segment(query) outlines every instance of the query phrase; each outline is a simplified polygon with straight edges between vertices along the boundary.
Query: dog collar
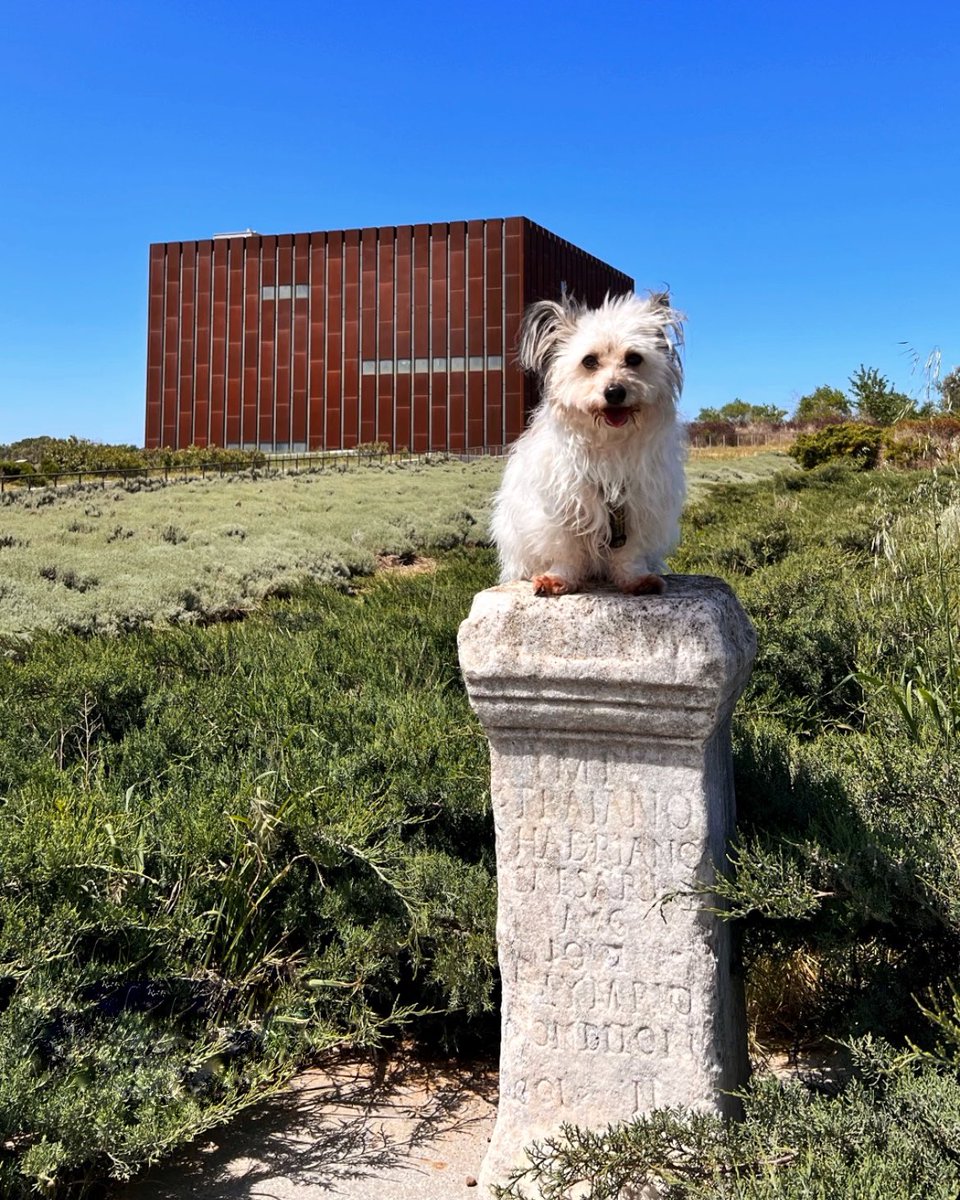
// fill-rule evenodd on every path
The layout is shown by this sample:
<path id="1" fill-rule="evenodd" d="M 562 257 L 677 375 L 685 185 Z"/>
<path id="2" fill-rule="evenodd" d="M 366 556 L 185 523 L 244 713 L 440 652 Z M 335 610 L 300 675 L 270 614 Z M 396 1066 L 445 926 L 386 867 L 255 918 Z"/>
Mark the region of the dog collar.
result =
<path id="1" fill-rule="evenodd" d="M 610 548 L 617 549 L 625 545 L 627 539 L 626 530 L 626 513 L 624 503 L 614 506 L 608 505 L 609 521 L 609 530 L 610 534 L 609 543 Z"/>

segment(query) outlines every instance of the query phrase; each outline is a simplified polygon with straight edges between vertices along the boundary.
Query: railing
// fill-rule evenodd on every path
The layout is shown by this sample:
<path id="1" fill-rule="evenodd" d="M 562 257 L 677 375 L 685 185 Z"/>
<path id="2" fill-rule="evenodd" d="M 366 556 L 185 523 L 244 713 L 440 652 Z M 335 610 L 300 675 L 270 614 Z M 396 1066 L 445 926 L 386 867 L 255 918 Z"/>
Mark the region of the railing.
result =
<path id="1" fill-rule="evenodd" d="M 0 472 L 0 491 L 69 486 L 98 483 L 105 487 L 108 480 L 120 482 L 135 479 L 161 479 L 165 482 L 194 478 L 223 477 L 227 475 L 248 475 L 256 478 L 266 475 L 330 470 L 345 471 L 365 466 L 433 462 L 452 459 L 466 462 L 502 455 L 504 447 L 494 446 L 480 449 L 423 452 L 357 451 L 343 451 L 273 456 L 260 463 L 219 461 L 215 462 L 92 469 L 84 468 L 66 471 L 6 475 Z"/>
<path id="2" fill-rule="evenodd" d="M 691 448 L 698 449 L 721 447 L 747 447 L 769 446 L 778 448 L 796 441 L 797 431 L 792 429 L 781 429 L 777 430 L 746 430 L 726 431 L 714 433 L 702 432 L 689 434 L 689 443 Z"/>
<path id="3" fill-rule="evenodd" d="M 452 459 L 469 462 L 484 458 L 503 456 L 507 447 L 496 445 L 462 450 L 430 451 L 344 450 L 271 456 L 261 463 L 222 461 L 126 467 L 90 468 L 27 474 L 0 474 L 0 491 L 76 485 L 133 479 L 161 479 L 165 481 L 238 475 L 258 476 L 333 469 L 344 471 L 359 467 L 392 463 L 419 463 Z M 779 447 L 795 441 L 796 431 L 788 429 L 776 430 L 740 430 L 733 432 L 691 434 L 690 445 L 693 449 L 724 447 L 766 446 Z"/>

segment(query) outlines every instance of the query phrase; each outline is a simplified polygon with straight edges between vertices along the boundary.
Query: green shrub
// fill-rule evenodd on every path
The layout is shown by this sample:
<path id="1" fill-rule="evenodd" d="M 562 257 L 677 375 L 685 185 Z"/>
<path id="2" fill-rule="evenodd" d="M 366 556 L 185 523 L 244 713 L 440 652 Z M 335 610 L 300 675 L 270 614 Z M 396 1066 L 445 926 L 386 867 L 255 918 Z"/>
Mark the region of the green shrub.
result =
<path id="1" fill-rule="evenodd" d="M 954 1200 L 960 1187 L 960 1085 L 953 1076 L 903 1062 L 889 1046 L 866 1039 L 852 1045 L 853 1077 L 838 1094 L 819 1094 L 797 1083 L 784 1087 L 768 1076 L 756 1080 L 744 1093 L 745 1121 L 724 1123 L 715 1117 L 679 1110 L 658 1110 L 632 1123 L 597 1132 L 565 1127 L 561 1135 L 528 1149 L 531 1166 L 506 1187 L 494 1189 L 500 1200 L 518 1200 L 522 1197 L 586 1195 L 592 1200 L 616 1200 L 651 1182 L 662 1200 L 921 1200 Z"/>
<path id="2" fill-rule="evenodd" d="M 878 464 L 884 431 L 875 426 L 854 422 L 845 422 L 837 425 L 830 425 L 813 432 L 799 435 L 788 451 L 806 470 L 835 459 L 848 459 L 862 470 L 871 469 Z"/>
<path id="3" fill-rule="evenodd" d="M 160 536 L 162 541 L 175 545 L 180 544 L 189 540 L 189 534 L 178 526 L 171 524 L 164 527 L 160 532 Z"/>
<path id="4" fill-rule="evenodd" d="M 755 669 L 734 721 L 739 843 L 721 890 L 739 920 L 750 985 L 752 1025 L 760 1041 L 870 1031 L 898 1039 L 931 1036 L 914 997 L 941 986 L 960 956 L 960 875 L 958 867 L 960 768 L 954 748 L 960 735 L 960 545 L 957 483 L 948 476 L 865 475 L 840 463 L 827 463 L 804 476 L 809 485 L 794 491 L 790 476 L 754 488 L 716 489 L 704 520 L 700 507 L 690 511 L 677 565 L 686 570 L 719 570 L 729 578 L 757 628 L 759 648 Z M 782 517 L 791 536 L 783 558 L 744 571 L 743 547 Z M 796 964 L 808 982 L 798 989 Z"/>
<path id="5" fill-rule="evenodd" d="M 33 464 L 28 461 L 22 460 L 0 460 L 0 477 L 15 478 L 27 476 L 32 476 L 36 474 Z"/>
<path id="6" fill-rule="evenodd" d="M 64 439 L 46 437 L 21 441 L 11 448 L 32 462 L 31 470 L 37 468 L 46 474 L 94 471 L 120 472 L 190 466 L 197 467 L 227 464 L 243 467 L 263 465 L 268 457 L 260 451 L 191 446 L 178 450 L 167 448 L 144 450 L 128 444 L 115 445 L 100 443 L 72 436 Z"/>
<path id="7" fill-rule="evenodd" d="M 0 879 L 0 1119 L 9 1194 L 75 1195 L 109 1176 L 120 1177 L 239 1110 L 317 1049 L 341 1040 L 370 1045 L 426 1009 L 457 1029 L 490 1019 L 495 983 L 495 901 L 485 742 L 469 713 L 456 665 L 455 631 L 473 592 L 493 579 L 492 555 L 453 556 L 435 574 L 373 580 L 357 596 L 309 586 L 241 624 L 167 630 L 118 638 L 39 635 L 0 661 Z"/>

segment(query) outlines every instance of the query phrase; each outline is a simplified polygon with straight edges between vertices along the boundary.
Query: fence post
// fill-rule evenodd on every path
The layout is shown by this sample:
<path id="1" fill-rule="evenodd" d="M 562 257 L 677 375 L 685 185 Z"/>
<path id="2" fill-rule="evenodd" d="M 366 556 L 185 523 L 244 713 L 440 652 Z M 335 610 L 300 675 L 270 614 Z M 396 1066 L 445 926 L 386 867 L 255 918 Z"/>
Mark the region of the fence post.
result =
<path id="1" fill-rule="evenodd" d="M 563 1122 L 601 1128 L 659 1106 L 680 1105 L 716 1112 L 736 1111 L 728 1092 L 745 1081 L 747 1066 L 742 988 L 733 968 L 730 927 L 718 917 L 710 890 L 733 829 L 734 807 L 729 731 L 731 710 L 748 677 L 755 651 L 754 631 L 730 589 L 718 579 L 669 576 L 666 595 L 632 598 L 608 590 L 550 599 L 534 597 L 529 582 L 504 585 L 479 593 L 459 634 L 460 661 L 471 702 L 489 738 L 498 881 L 498 947 L 502 981 L 500 1096 L 496 1125 L 481 1172 L 481 1187 L 503 1182 L 511 1169 L 524 1164 L 523 1146 L 558 1132 Z"/>

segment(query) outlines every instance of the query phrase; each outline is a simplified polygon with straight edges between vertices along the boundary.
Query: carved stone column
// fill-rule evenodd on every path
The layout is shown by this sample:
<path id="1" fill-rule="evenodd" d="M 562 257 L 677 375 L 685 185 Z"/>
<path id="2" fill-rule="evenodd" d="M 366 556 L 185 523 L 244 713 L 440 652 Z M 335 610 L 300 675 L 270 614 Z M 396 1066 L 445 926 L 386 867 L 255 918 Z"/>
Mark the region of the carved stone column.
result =
<path id="1" fill-rule="evenodd" d="M 710 912 L 711 897 L 683 895 L 663 905 L 663 898 L 713 881 L 715 866 L 722 865 L 735 817 L 728 727 L 732 708 L 748 677 L 756 647 L 752 628 L 730 589 L 715 578 L 669 577 L 666 595 L 635 598 L 608 591 L 546 599 L 532 596 L 529 583 L 502 585 L 478 594 L 459 635 L 460 660 L 470 699 L 489 737 L 499 893 L 497 930 L 503 990 L 500 1096 L 497 1122 L 479 1183 L 503 1182 L 512 1167 L 524 1164 L 523 1147 L 568 1122 L 598 1128 L 668 1104 L 725 1112 L 735 1107 L 724 1093 L 745 1081 L 747 1066 L 741 987 L 731 972 L 730 928 Z"/>

